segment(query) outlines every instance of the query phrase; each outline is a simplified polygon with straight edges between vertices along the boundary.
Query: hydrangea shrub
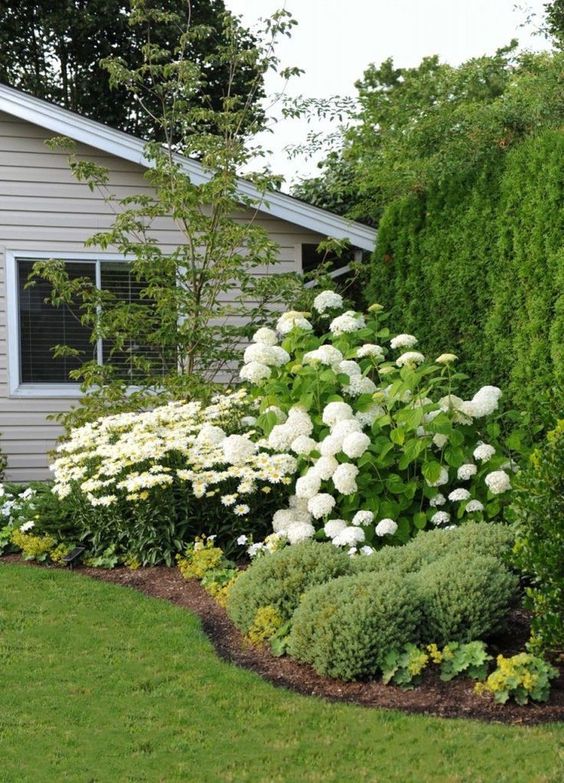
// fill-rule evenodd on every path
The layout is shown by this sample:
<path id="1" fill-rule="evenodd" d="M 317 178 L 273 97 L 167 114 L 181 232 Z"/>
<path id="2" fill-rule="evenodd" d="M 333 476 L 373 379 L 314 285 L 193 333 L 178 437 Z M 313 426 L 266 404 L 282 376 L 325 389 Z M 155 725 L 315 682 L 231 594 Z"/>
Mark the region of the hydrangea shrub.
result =
<path id="1" fill-rule="evenodd" d="M 455 369 L 457 356 L 449 353 L 429 358 L 419 351 L 415 335 L 391 333 L 380 305 L 373 305 L 364 313 L 344 309 L 342 297 L 334 291 L 323 291 L 314 300 L 313 313 L 290 311 L 279 316 L 275 330 L 264 327 L 255 333 L 252 344 L 246 350 L 241 374 L 260 410 L 254 427 L 261 447 L 292 455 L 298 461 L 294 491 L 288 507 L 278 509 L 273 518 L 273 530 L 293 544 L 314 537 L 328 539 L 352 553 L 369 554 L 383 543 L 404 544 L 420 530 L 456 526 L 465 521 L 499 520 L 509 500 L 514 462 L 499 447 L 501 428 L 495 416 L 502 391 L 493 385 L 480 388 L 469 401 L 456 396 L 456 388 L 465 377 Z"/>

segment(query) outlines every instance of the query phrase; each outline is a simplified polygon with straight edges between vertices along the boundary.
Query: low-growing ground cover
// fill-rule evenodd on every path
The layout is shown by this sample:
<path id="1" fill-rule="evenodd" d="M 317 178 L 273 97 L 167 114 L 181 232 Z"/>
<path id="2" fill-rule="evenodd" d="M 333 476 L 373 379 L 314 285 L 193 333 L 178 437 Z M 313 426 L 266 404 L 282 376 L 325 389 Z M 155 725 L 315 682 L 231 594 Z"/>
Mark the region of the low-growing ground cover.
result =
<path id="1" fill-rule="evenodd" d="M 557 746 L 563 735 L 561 724 L 525 728 L 431 718 L 330 703 L 276 689 L 250 673 L 224 663 L 215 656 L 196 618 L 179 608 L 115 587 L 65 572 L 25 567 L 0 566 L 0 642 L 3 665 L 2 687 L 0 691 L 0 743 L 2 779 L 14 783 L 32 780 L 51 781 L 214 781 L 269 781 L 423 781 L 556 783 L 561 777 Z"/>

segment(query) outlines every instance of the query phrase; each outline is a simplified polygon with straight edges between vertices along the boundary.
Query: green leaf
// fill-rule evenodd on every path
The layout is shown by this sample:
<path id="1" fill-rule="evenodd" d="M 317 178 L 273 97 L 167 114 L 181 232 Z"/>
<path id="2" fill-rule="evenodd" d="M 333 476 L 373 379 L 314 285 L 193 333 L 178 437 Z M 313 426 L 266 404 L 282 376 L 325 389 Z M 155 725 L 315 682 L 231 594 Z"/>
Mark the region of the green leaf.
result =
<path id="1" fill-rule="evenodd" d="M 393 443 L 397 445 L 401 445 L 404 443 L 406 434 L 404 430 L 397 428 L 399 429 L 393 429 L 390 433 L 390 438 Z"/>
<path id="2" fill-rule="evenodd" d="M 421 530 L 425 528 L 427 523 L 427 515 L 423 512 L 417 512 L 413 517 L 413 522 L 416 528 Z"/>
<path id="3" fill-rule="evenodd" d="M 427 481 L 431 484 L 435 483 L 440 477 L 441 473 L 441 463 L 434 461 L 429 461 L 423 465 L 422 471 L 423 475 Z"/>

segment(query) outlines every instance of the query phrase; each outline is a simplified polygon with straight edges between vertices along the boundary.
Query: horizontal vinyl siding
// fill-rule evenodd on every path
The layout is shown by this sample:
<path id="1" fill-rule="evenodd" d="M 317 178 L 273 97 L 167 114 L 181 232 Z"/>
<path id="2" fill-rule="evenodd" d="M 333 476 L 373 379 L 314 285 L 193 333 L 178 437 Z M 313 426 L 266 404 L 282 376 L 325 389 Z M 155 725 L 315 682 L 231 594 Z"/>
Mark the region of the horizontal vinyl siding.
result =
<path id="1" fill-rule="evenodd" d="M 92 193 L 85 184 L 76 182 L 70 173 L 66 153 L 49 149 L 44 142 L 53 135 L 37 126 L 0 113 L 0 446 L 8 458 L 7 480 L 30 481 L 49 477 L 47 453 L 54 448 L 62 429 L 48 417 L 77 404 L 77 400 L 60 398 L 32 398 L 10 397 L 8 381 L 5 250 L 44 252 L 46 257 L 56 257 L 58 253 L 84 252 L 84 242 L 95 232 L 110 227 L 113 211 L 97 193 Z M 300 247 L 302 243 L 317 243 L 322 237 L 293 224 L 260 214 L 253 221 L 264 228 L 279 247 L 279 263 L 269 267 L 258 267 L 254 272 L 259 275 L 299 270 L 301 262 Z M 109 191 L 117 197 L 151 193 L 141 167 L 82 145 L 76 145 L 78 155 L 108 168 L 111 173 Z M 154 232 L 164 253 L 183 241 L 172 221 L 162 219 L 154 223 Z M 234 216 L 240 221 L 249 220 L 251 213 L 243 209 Z"/>

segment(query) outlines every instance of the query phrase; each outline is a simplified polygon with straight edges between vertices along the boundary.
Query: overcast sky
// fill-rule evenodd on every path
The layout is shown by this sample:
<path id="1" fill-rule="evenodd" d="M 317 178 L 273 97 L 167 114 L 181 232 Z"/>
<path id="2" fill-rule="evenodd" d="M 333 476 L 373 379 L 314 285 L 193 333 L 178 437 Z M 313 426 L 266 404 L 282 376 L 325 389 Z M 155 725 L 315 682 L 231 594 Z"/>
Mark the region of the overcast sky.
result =
<path id="1" fill-rule="evenodd" d="M 290 82 L 289 93 L 319 98 L 334 95 L 355 96 L 354 83 L 370 63 L 379 63 L 391 56 L 398 66 L 415 66 L 427 55 L 438 54 L 442 60 L 454 65 L 476 56 L 490 54 L 516 36 L 523 48 L 539 50 L 549 47 L 544 38 L 532 34 L 542 18 L 543 0 L 524 0 L 517 9 L 515 0 L 285 0 L 226 0 L 226 7 L 242 16 L 246 25 L 251 27 L 261 18 L 284 6 L 300 22 L 291 39 L 282 41 L 278 50 L 283 65 L 296 65 L 305 70 L 305 75 Z M 261 140 L 272 152 L 270 162 L 274 171 L 286 177 L 285 191 L 297 176 L 316 174 L 315 161 L 302 159 L 288 161 L 284 146 L 302 143 L 312 126 L 301 120 L 278 122 L 275 136 L 270 135 Z M 269 93 L 279 92 L 282 83 L 272 78 L 266 83 Z M 527 16 L 524 6 L 536 16 L 536 23 L 521 27 Z M 316 123 L 313 127 L 320 130 L 327 127 Z"/>

